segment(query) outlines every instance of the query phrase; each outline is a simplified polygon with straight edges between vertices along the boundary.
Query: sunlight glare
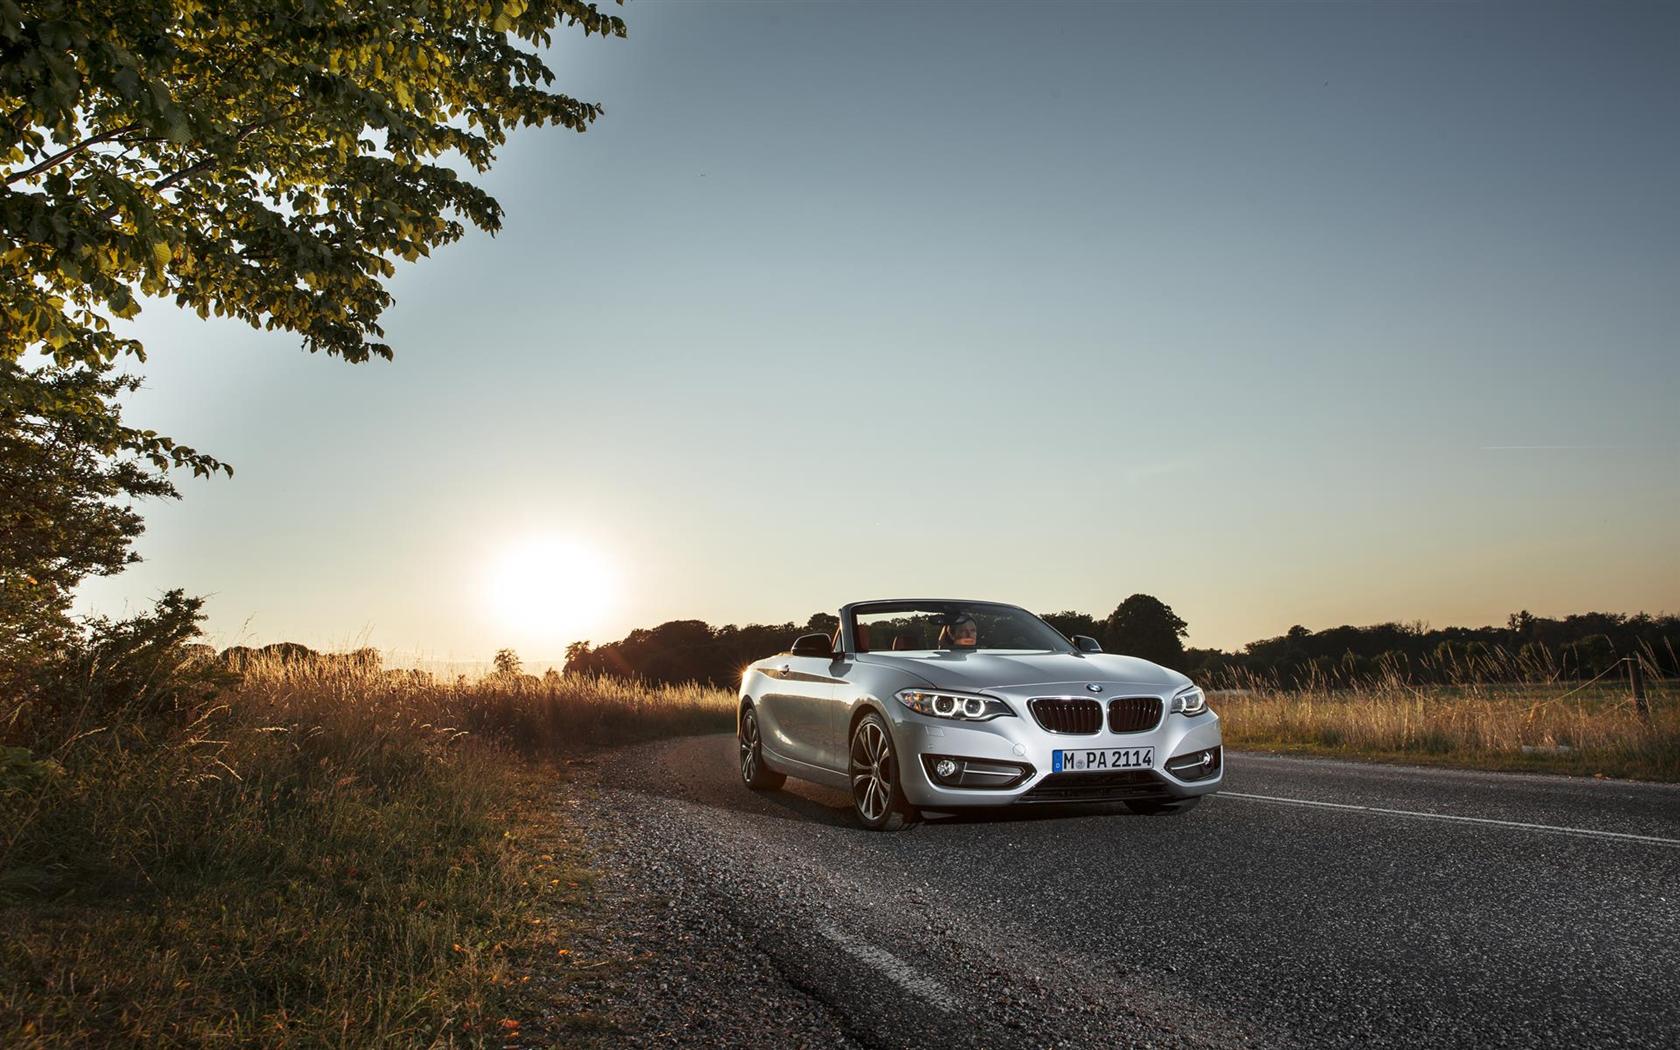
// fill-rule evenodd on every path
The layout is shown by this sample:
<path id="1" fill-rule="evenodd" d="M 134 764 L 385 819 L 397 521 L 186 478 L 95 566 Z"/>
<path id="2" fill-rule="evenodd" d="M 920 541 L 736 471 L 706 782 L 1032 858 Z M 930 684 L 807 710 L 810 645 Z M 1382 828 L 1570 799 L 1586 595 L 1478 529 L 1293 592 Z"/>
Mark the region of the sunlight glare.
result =
<path id="1" fill-rule="evenodd" d="M 506 625 L 529 637 L 569 638 L 594 628 L 617 598 L 618 578 L 610 562 L 597 550 L 567 538 L 539 537 L 506 547 L 496 559 L 490 579 L 490 605 Z"/>

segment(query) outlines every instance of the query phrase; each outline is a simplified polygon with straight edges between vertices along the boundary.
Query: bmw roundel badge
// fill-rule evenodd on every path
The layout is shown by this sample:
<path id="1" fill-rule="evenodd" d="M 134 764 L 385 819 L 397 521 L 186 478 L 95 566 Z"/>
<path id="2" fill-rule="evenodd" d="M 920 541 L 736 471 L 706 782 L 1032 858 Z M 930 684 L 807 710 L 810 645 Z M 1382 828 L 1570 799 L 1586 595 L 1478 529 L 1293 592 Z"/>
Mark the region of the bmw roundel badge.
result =
<path id="1" fill-rule="evenodd" d="M 1087 690 L 1093 693 L 1099 693 L 1103 691 L 1103 686 L 1095 683 L 1091 683 L 1086 686 Z"/>

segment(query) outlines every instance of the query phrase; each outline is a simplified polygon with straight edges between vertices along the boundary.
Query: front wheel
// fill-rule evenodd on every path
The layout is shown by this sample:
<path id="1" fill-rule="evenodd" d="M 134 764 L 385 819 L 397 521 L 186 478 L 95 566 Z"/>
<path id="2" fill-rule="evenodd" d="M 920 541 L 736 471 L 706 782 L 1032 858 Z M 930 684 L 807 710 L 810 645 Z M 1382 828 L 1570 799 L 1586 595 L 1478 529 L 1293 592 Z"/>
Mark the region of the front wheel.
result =
<path id="1" fill-rule="evenodd" d="M 1197 796 L 1178 800 L 1156 799 L 1130 800 L 1124 803 L 1135 815 L 1158 815 L 1163 816 L 1181 814 L 1194 809 L 1201 801 L 1202 796 Z"/>
<path id="2" fill-rule="evenodd" d="M 915 820 L 918 814 L 905 798 L 900 781 L 898 760 L 885 721 L 873 712 L 864 716 L 853 729 L 849 752 L 849 769 L 854 812 L 865 829 L 878 831 L 902 826 Z"/>
<path id="3" fill-rule="evenodd" d="M 740 771 L 744 783 L 752 790 L 773 790 L 781 787 L 785 782 L 786 777 L 769 769 L 763 760 L 761 735 L 755 711 L 748 706 L 742 713 L 738 728 L 738 744 Z"/>

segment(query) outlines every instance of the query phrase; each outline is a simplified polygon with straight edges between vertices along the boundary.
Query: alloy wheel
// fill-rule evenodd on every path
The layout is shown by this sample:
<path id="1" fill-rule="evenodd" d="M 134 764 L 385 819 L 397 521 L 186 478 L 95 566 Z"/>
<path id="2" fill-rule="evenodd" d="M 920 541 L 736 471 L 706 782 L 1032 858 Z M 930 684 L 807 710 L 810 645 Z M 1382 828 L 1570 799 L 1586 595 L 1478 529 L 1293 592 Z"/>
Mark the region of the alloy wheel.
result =
<path id="1" fill-rule="evenodd" d="M 894 785 L 892 781 L 891 744 L 883 728 L 874 719 L 867 719 L 859 725 L 853 737 L 850 755 L 850 771 L 854 803 L 860 816 L 871 825 L 882 822 L 894 800 Z"/>
<path id="2" fill-rule="evenodd" d="M 760 762 L 760 736 L 755 715 L 749 710 L 743 714 L 740 733 L 738 740 L 740 755 L 740 766 L 743 779 L 748 785 L 754 785 Z"/>

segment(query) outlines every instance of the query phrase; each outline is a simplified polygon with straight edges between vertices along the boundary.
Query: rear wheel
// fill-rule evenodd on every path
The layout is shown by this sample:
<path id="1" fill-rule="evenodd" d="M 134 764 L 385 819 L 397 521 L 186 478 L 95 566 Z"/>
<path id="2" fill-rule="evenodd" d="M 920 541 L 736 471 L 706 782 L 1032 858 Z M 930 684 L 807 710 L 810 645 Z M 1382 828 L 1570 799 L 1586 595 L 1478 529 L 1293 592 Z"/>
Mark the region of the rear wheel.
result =
<path id="1" fill-rule="evenodd" d="M 786 777 L 769 769 L 763 760 L 761 735 L 755 711 L 749 706 L 742 712 L 738 728 L 738 746 L 741 776 L 745 785 L 754 790 L 773 790 L 781 787 L 785 782 Z"/>
<path id="2" fill-rule="evenodd" d="M 1201 801 L 1201 796 L 1174 800 L 1158 799 L 1131 800 L 1124 803 L 1133 813 L 1141 815 L 1158 815 L 1163 816 L 1181 814 L 1194 809 Z"/>
<path id="3" fill-rule="evenodd" d="M 885 722 L 878 714 L 871 713 L 864 716 L 853 729 L 849 752 L 849 770 L 854 811 L 863 827 L 872 830 L 887 830 L 913 821 L 920 815 L 907 801 L 902 790 L 897 756 Z"/>

